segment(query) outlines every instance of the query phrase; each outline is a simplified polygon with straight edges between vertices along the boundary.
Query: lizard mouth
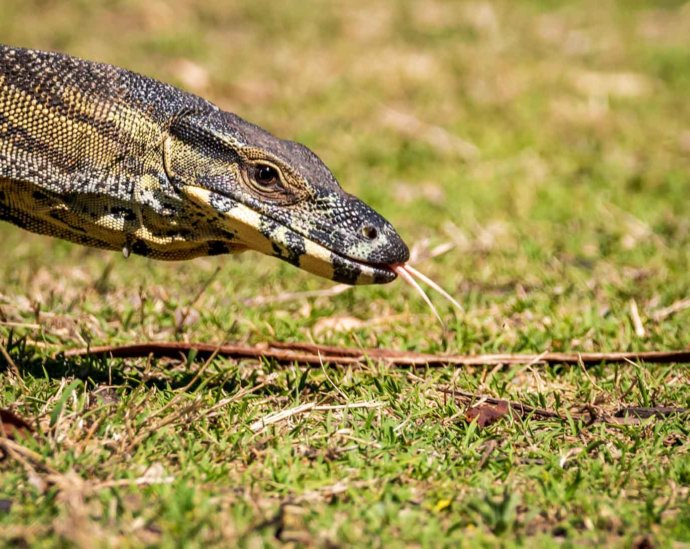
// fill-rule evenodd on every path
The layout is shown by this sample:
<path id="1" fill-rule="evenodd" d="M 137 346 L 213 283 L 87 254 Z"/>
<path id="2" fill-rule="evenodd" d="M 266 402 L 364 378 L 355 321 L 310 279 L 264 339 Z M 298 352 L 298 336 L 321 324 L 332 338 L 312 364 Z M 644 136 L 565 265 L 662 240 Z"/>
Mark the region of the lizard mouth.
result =
<path id="1" fill-rule="evenodd" d="M 339 282 L 353 285 L 389 283 L 398 277 L 395 266 L 409 260 L 409 249 L 390 223 L 364 203 L 346 194 L 343 200 L 321 210 L 317 209 L 303 219 L 299 216 L 275 215 L 273 211 L 260 210 L 245 203 L 259 218 L 256 226 L 261 234 L 271 242 L 270 254 L 311 273 Z"/>
<path id="2" fill-rule="evenodd" d="M 371 262 L 349 256 L 327 244 L 305 235 L 263 214 L 257 214 L 254 210 L 250 210 L 261 219 L 259 233 L 266 242 L 252 242 L 249 247 L 287 262 L 310 273 L 338 282 L 352 285 L 379 284 L 391 282 L 398 277 L 394 264 Z M 266 249 L 266 244 L 270 244 L 270 251 Z"/>
<path id="3" fill-rule="evenodd" d="M 354 258 L 334 249 L 332 245 L 327 245 L 301 233 L 290 227 L 242 203 L 227 199 L 206 189 L 193 186 L 185 186 L 184 193 L 205 208 L 212 205 L 229 241 L 228 246 L 235 251 L 252 250 L 278 258 L 310 273 L 338 282 L 355 285 L 388 283 L 396 279 L 397 275 L 394 269 L 395 263 L 371 262 Z"/>
<path id="4" fill-rule="evenodd" d="M 333 240 L 317 238 L 313 235 L 288 226 L 264 214 L 258 214 L 264 219 L 259 232 L 272 243 L 270 255 L 288 262 L 308 272 L 338 282 L 354 285 L 390 283 L 399 276 L 395 267 L 399 263 L 398 256 L 391 257 L 391 261 L 368 260 L 335 248 Z M 400 241 L 405 251 L 404 260 L 408 257 L 407 247 Z"/>
<path id="5" fill-rule="evenodd" d="M 304 242 L 304 252 L 297 257 L 277 253 L 271 254 L 295 265 L 308 272 L 339 282 L 353 285 L 390 283 L 398 277 L 393 265 L 381 264 L 375 264 L 353 259 L 326 247 L 319 243 L 301 236 L 287 228 L 296 238 L 302 238 Z"/>

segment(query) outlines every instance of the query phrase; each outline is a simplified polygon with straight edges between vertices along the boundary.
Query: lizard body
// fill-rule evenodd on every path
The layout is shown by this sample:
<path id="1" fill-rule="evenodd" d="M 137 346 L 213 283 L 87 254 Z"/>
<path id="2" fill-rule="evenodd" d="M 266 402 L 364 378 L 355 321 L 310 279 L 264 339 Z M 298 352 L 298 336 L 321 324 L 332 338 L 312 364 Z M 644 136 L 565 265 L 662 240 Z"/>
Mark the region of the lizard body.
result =
<path id="1" fill-rule="evenodd" d="M 114 66 L 85 61 L 64 54 L 0 46 L 0 219 L 32 231 L 90 246 L 170 260 L 254 250 L 280 258 L 317 275 L 352 284 L 381 283 L 396 279 L 395 267 L 407 261 L 409 250 L 391 225 L 367 205 L 343 191 L 327 167 L 305 146 L 281 139 L 199 97 L 157 81 Z"/>

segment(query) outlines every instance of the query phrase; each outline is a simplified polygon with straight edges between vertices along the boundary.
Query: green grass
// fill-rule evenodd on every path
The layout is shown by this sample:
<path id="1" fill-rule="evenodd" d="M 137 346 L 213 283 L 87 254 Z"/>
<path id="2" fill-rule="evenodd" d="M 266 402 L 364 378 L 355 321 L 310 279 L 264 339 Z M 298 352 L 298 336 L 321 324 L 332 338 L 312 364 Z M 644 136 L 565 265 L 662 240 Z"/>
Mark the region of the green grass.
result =
<path id="1" fill-rule="evenodd" d="M 4 0 L 0 25 L 2 42 L 63 51 L 124 66 L 191 89 L 279 135 L 300 140 L 318 152 L 346 188 L 381 211 L 423 258 L 441 244 L 452 249 L 417 265 L 462 301 L 464 314 L 441 309 L 450 329 L 445 335 L 423 303 L 401 284 L 356 288 L 339 295 L 247 306 L 247 300 L 330 287 L 330 283 L 256 254 L 166 264 L 82 248 L 26 233 L 5 224 L 0 229 L 0 339 L 22 376 L 21 384 L 3 368 L 0 404 L 35 422 L 42 436 L 25 443 L 50 471 L 11 458 L 0 462 L 0 541 L 21 546 L 107 546 L 315 545 L 320 546 L 557 546 L 646 543 L 678 547 L 690 545 L 690 467 L 688 414 L 616 426 L 512 417 L 481 430 L 463 419 L 467 404 L 444 396 L 440 384 L 514 400 L 573 416 L 588 406 L 602 414 L 627 406 L 690 406 L 688 365 L 633 364 L 592 368 L 524 366 L 404 371 L 373 363 L 354 368 L 301 369 L 214 359 L 196 380 L 200 362 L 66 360 L 55 353 L 85 345 L 157 340 L 258 343 L 273 340 L 460 353 L 679 349 L 689 346 L 690 308 L 660 317 L 655 313 L 690 296 L 690 60 L 688 4 L 678 1 L 378 2 L 191 2 Z M 272 413 L 307 403 L 334 406 L 372 401 L 374 407 L 313 410 L 254 433 L 249 426 Z M 646 334 L 636 335 L 629 310 L 636 303 Z M 332 320 L 369 320 L 369 325 L 346 331 Z"/>

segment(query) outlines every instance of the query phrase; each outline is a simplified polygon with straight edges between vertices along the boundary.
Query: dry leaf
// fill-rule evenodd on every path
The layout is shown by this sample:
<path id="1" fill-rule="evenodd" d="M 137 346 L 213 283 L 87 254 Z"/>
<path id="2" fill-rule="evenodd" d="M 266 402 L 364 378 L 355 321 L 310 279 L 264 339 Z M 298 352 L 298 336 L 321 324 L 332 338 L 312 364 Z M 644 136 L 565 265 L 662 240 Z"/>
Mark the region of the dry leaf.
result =
<path id="1" fill-rule="evenodd" d="M 468 422 L 474 421 L 476 418 L 478 427 L 483 428 L 488 426 L 494 423 L 506 415 L 510 409 L 507 401 L 500 401 L 496 404 L 484 403 L 471 408 L 467 411 L 465 416 Z"/>
<path id="2" fill-rule="evenodd" d="M 0 409 L 0 424 L 2 428 L 0 430 L 0 437 L 6 437 L 13 440 L 18 440 L 31 437 L 34 431 L 32 427 L 23 419 L 6 409 Z"/>
<path id="3" fill-rule="evenodd" d="M 33 428 L 23 419 L 6 409 L 0 409 L 0 439 L 5 438 L 12 440 L 20 440 L 30 438 L 34 432 Z M 5 449 L 0 449 L 0 461 L 4 460 L 7 454 Z"/>

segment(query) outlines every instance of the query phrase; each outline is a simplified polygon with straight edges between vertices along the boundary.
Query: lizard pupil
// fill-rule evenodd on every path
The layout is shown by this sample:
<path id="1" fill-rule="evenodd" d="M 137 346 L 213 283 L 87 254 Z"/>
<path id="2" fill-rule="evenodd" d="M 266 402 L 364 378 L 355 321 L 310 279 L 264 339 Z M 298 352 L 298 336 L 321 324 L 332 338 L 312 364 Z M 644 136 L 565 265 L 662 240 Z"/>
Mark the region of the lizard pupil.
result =
<path id="1" fill-rule="evenodd" d="M 276 169 L 271 166 L 267 165 L 259 165 L 256 170 L 255 175 L 257 182 L 261 185 L 265 187 L 270 187 L 276 184 L 278 180 L 278 173 Z"/>

